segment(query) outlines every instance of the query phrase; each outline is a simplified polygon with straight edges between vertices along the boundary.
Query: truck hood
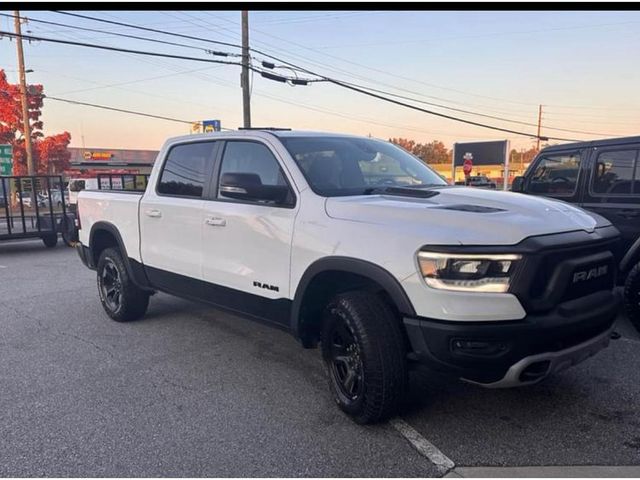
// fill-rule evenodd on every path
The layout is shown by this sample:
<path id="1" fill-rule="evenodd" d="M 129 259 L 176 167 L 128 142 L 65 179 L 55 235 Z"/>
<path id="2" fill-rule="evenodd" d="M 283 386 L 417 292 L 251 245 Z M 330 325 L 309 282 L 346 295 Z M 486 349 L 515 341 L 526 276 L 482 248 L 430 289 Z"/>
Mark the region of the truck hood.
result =
<path id="1" fill-rule="evenodd" d="M 419 198 L 391 195 L 380 195 L 333 197 L 327 199 L 325 205 L 327 216 L 336 219 L 380 225 L 400 231 L 415 231 L 434 243 L 477 245 L 513 245 L 531 236 L 582 230 L 592 233 L 596 227 L 609 224 L 601 217 L 592 215 L 583 210 L 561 201 L 515 193 L 464 187 L 445 187 L 430 189 L 435 194 L 429 198 Z"/>

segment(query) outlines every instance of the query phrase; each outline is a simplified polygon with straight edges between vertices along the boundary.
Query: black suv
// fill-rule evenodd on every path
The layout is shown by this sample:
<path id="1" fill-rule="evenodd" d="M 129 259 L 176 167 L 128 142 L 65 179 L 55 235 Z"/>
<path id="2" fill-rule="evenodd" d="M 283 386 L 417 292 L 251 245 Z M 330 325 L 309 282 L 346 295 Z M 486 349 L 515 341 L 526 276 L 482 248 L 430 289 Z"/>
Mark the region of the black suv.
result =
<path id="1" fill-rule="evenodd" d="M 478 176 L 472 176 L 468 177 L 466 184 L 469 186 L 481 188 L 496 189 L 496 183 L 492 182 L 487 176 L 482 175 Z"/>
<path id="2" fill-rule="evenodd" d="M 619 281 L 624 284 L 624 301 L 626 310 L 635 327 L 640 331 L 640 136 L 558 145 L 545 148 L 536 156 L 523 176 L 514 179 L 511 191 L 550 197 L 571 203 L 606 217 L 621 232 L 622 240 L 616 253 L 620 274 Z"/>

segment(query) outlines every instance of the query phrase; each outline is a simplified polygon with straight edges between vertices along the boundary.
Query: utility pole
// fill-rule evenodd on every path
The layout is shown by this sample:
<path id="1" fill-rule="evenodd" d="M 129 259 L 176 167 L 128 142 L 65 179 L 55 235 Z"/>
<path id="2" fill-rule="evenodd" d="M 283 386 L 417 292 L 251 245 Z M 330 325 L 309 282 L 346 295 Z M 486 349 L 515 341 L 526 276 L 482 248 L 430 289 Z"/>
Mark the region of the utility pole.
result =
<path id="1" fill-rule="evenodd" d="M 540 144 L 541 130 L 542 110 L 542 106 L 540 103 L 539 108 L 538 120 L 537 133 L 537 146 L 536 148 L 539 153 L 540 150 Z"/>
<path id="2" fill-rule="evenodd" d="M 32 151 L 31 132 L 28 110 L 27 88 L 21 32 L 21 19 L 18 10 L 14 10 L 14 21 L 16 37 L 17 50 L 19 74 L 21 97 L 24 135 L 27 160 L 27 167 L 28 175 L 34 175 L 34 167 Z"/>
<path id="3" fill-rule="evenodd" d="M 248 15 L 248 11 L 244 10 L 242 12 L 242 65 L 241 82 L 243 101 L 243 122 L 245 128 L 251 128 L 250 98 L 249 73 L 249 62 L 250 58 L 249 51 L 249 38 Z"/>

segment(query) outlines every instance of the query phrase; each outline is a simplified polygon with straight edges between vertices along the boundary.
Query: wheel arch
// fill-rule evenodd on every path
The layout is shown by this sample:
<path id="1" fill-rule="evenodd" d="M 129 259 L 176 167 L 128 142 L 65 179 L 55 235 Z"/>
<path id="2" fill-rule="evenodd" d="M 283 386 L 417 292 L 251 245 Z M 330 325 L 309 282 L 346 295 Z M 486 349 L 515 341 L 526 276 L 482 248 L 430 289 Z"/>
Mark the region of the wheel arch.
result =
<path id="1" fill-rule="evenodd" d="M 640 262 L 640 236 L 632 245 L 629 249 L 625 254 L 620 263 L 619 268 L 620 272 L 624 273 L 628 273 L 633 267 L 636 263 Z"/>
<path id="2" fill-rule="evenodd" d="M 128 256 L 126 248 L 118 228 L 111 222 L 100 221 L 93 224 L 89 236 L 89 256 L 88 260 L 92 263 L 94 267 L 97 267 L 100 255 L 105 249 L 113 247 L 117 248 L 120 252 L 128 274 L 136 286 L 143 289 L 150 289 L 150 285 L 143 268 L 142 264 L 133 260 Z"/>
<path id="3" fill-rule="evenodd" d="M 389 271 L 378 265 L 364 260 L 349 257 L 334 256 L 321 258 L 309 266 L 298 283 L 292 304 L 290 324 L 292 333 L 300 340 L 305 347 L 314 347 L 317 343 L 320 324 L 319 317 L 322 309 L 330 297 L 343 291 L 358 288 L 366 288 L 371 289 L 382 295 L 398 313 L 410 316 L 416 316 L 415 310 L 408 296 L 398 281 Z"/>

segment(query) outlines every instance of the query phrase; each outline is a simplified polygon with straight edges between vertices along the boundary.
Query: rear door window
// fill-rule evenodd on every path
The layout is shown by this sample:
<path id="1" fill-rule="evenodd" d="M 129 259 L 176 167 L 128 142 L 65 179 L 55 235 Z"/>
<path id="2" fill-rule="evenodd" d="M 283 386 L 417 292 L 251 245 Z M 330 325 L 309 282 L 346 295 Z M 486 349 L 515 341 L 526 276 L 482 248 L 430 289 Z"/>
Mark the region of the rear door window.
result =
<path id="1" fill-rule="evenodd" d="M 633 180 L 638 178 L 638 168 L 637 164 L 638 150 L 628 149 L 629 150 L 607 151 L 600 152 L 597 156 L 594 167 L 591 186 L 593 194 L 607 196 L 640 194 L 640 185 Z"/>
<path id="2" fill-rule="evenodd" d="M 214 160 L 215 142 L 208 141 L 178 145 L 171 148 L 166 159 L 157 188 L 159 194 L 184 197 L 201 198 L 208 175 L 209 170 Z"/>

